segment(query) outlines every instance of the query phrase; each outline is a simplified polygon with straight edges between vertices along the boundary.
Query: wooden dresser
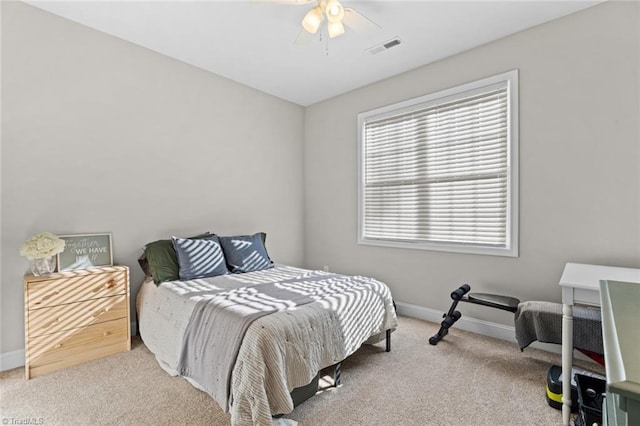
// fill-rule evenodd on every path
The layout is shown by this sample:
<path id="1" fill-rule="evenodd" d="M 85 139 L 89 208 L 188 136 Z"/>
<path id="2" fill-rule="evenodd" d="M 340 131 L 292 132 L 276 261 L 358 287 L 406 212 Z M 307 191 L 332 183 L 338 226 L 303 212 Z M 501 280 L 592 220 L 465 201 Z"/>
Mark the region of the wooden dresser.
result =
<path id="1" fill-rule="evenodd" d="M 25 305 L 25 370 L 27 379 L 116 353 L 130 350 L 129 269 L 125 266 L 108 266 L 81 270 L 65 271 L 43 276 L 26 275 L 24 279 Z"/>

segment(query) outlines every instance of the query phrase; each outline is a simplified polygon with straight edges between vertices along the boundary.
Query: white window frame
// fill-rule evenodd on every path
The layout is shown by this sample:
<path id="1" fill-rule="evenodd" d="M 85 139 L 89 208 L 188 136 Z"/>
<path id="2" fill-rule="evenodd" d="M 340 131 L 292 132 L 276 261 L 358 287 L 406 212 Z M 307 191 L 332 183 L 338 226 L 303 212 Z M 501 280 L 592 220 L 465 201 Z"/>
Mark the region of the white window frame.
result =
<path id="1" fill-rule="evenodd" d="M 519 143 L 518 138 L 519 131 L 518 118 L 518 69 L 441 91 L 358 114 L 358 244 L 390 247 L 405 248 L 451 252 L 514 257 L 518 257 L 519 233 L 518 209 L 519 205 L 518 190 L 518 147 Z M 490 86 L 504 83 L 508 86 L 507 109 L 509 114 L 507 136 L 507 175 L 506 242 L 504 247 L 485 245 L 450 242 L 424 241 L 414 241 L 365 238 L 364 233 L 364 184 L 365 162 L 364 154 L 365 140 L 365 126 L 367 122 L 408 112 L 443 103 L 489 90 Z"/>

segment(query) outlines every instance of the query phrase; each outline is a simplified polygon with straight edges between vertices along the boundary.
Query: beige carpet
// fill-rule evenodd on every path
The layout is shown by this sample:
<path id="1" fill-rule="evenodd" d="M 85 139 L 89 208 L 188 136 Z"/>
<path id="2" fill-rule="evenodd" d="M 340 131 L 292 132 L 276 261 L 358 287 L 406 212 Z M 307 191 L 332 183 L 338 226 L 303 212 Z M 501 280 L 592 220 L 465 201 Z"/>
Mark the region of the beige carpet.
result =
<path id="1" fill-rule="evenodd" d="M 560 363 L 560 355 L 532 349 L 520 352 L 516 344 L 493 339 L 455 329 L 436 346 L 429 345 L 427 339 L 437 331 L 438 325 L 401 316 L 399 329 L 392 335 L 392 353 L 384 353 L 384 344 L 363 347 L 343 364 L 343 386 L 322 391 L 296 408 L 287 418 L 297 420 L 303 425 L 561 425 L 561 412 L 548 406 L 545 397 L 546 374 L 550 365 Z M 5 419 L 40 419 L 46 425 L 91 424 L 119 425 L 126 424 L 155 424 L 221 425 L 229 423 L 229 418 L 210 397 L 194 388 L 182 378 L 170 376 L 160 369 L 153 356 L 138 339 L 134 339 L 132 351 L 112 356 L 27 381 L 22 368 L 0 373 L 0 418 Z M 597 371 L 602 372 L 596 364 L 588 364 Z"/>

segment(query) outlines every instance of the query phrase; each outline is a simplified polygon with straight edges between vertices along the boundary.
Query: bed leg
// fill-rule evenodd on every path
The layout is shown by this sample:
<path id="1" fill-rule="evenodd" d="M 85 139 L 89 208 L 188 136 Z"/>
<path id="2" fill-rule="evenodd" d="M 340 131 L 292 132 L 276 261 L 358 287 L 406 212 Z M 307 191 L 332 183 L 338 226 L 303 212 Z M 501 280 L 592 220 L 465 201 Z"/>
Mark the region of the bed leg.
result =
<path id="1" fill-rule="evenodd" d="M 341 363 L 337 363 L 334 367 L 334 378 L 333 376 L 334 382 L 334 387 L 337 387 L 341 385 Z"/>
<path id="2" fill-rule="evenodd" d="M 389 329 L 387 330 L 386 331 L 386 352 L 390 352 L 391 350 L 391 330 Z"/>
<path id="3" fill-rule="evenodd" d="M 391 331 L 392 330 L 388 329 L 386 331 L 386 347 L 385 351 L 388 352 L 392 351 L 391 350 Z M 394 310 L 397 314 L 397 308 L 395 303 L 396 302 L 392 300 Z"/>

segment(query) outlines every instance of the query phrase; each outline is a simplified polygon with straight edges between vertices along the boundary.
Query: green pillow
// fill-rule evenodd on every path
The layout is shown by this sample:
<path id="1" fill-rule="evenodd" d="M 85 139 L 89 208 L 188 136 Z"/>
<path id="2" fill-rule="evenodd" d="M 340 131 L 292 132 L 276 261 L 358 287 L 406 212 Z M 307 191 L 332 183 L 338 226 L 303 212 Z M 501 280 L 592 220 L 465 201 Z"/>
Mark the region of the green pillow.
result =
<path id="1" fill-rule="evenodd" d="M 168 281 L 179 280 L 179 266 L 175 250 L 171 239 L 164 239 L 151 242 L 145 245 L 144 252 L 139 262 L 147 274 L 151 276 L 156 284 Z M 198 239 L 204 239 L 216 235 L 209 232 L 188 238 Z"/>

